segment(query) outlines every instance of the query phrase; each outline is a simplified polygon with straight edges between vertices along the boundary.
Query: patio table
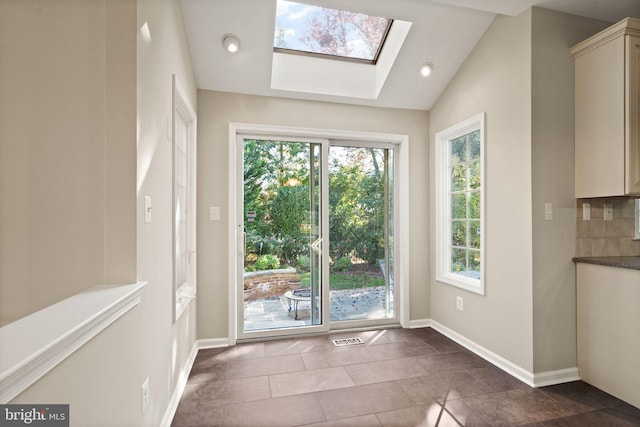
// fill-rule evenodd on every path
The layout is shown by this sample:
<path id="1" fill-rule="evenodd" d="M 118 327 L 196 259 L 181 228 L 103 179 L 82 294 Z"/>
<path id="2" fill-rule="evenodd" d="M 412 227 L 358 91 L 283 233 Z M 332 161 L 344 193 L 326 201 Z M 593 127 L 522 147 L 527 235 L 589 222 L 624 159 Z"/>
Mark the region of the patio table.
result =
<path id="1" fill-rule="evenodd" d="M 299 290 L 290 290 L 285 293 L 285 297 L 288 301 L 288 311 L 291 312 L 292 308 L 292 301 L 293 303 L 293 308 L 295 315 L 295 320 L 298 320 L 298 306 L 300 301 L 310 301 L 311 297 L 310 296 L 310 289 L 301 289 Z"/>

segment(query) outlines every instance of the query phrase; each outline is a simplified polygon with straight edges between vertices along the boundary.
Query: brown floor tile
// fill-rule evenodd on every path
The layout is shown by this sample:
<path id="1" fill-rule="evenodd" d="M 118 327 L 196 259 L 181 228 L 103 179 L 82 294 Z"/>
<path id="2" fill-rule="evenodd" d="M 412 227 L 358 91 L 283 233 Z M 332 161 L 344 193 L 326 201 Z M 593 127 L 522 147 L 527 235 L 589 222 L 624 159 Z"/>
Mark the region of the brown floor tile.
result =
<path id="1" fill-rule="evenodd" d="M 366 349 L 375 357 L 375 359 L 380 361 L 394 359 L 410 357 L 425 354 L 432 354 L 436 352 L 432 347 L 421 341 L 411 341 L 407 342 L 396 342 L 371 346 Z"/>
<path id="2" fill-rule="evenodd" d="M 178 408 L 171 424 L 172 427 L 201 427 L 205 426 L 210 427 L 218 427 L 222 426 L 223 416 L 223 406 L 197 405 L 194 401 L 186 400 L 182 400 Z"/>
<path id="3" fill-rule="evenodd" d="M 516 389 L 530 389 L 531 387 L 523 382 L 494 366 L 486 366 L 486 367 L 470 369 L 466 371 L 473 376 L 492 386 L 495 391 L 504 391 Z"/>
<path id="4" fill-rule="evenodd" d="M 477 368 L 493 366 L 490 363 L 479 357 L 469 351 L 465 350 L 460 352 L 440 354 L 434 354 L 418 356 L 416 357 L 416 361 L 427 371 L 431 373 L 437 373 L 454 371 L 467 370 Z"/>
<path id="5" fill-rule="evenodd" d="M 466 350 L 465 348 L 434 329 L 429 327 L 424 328 L 418 328 L 409 330 L 410 333 L 433 347 L 439 352 L 445 353 Z"/>
<path id="6" fill-rule="evenodd" d="M 376 415 L 372 414 L 361 416 L 356 417 L 346 418 L 319 423 L 315 424 L 305 425 L 305 427 L 378 427 L 382 426 Z"/>
<path id="7" fill-rule="evenodd" d="M 233 379 L 204 383 L 188 384 L 185 393 L 184 399 L 194 401 L 197 405 L 210 406 L 221 406 L 226 404 L 250 401 L 254 400 L 267 399 L 271 397 L 268 378 L 265 376 L 251 378 Z"/>
<path id="8" fill-rule="evenodd" d="M 239 344 L 231 347 L 199 350 L 198 358 L 201 354 L 212 362 L 227 362 L 233 360 L 251 359 L 256 358 L 265 357 L 264 343 L 249 343 L 245 344 Z"/>
<path id="9" fill-rule="evenodd" d="M 423 341 L 412 332 L 412 330 L 408 329 L 396 328 L 398 329 L 389 329 L 380 331 L 382 336 L 384 337 L 384 341 L 389 343 L 398 342 Z"/>
<path id="10" fill-rule="evenodd" d="M 418 406 L 375 414 L 384 427 L 432 427 L 436 426 L 441 427 L 460 427 L 459 423 L 437 403 L 424 406 Z"/>
<path id="11" fill-rule="evenodd" d="M 492 425 L 499 425 L 510 426 L 543 421 L 567 416 L 589 410 L 587 406 L 577 404 L 571 408 L 564 407 L 546 394 L 534 389 L 528 390 L 515 390 L 447 401 L 445 406 L 458 421 L 465 425 L 467 419 L 476 424 L 488 423 Z"/>
<path id="12" fill-rule="evenodd" d="M 423 338 L 423 341 L 432 347 L 438 352 L 443 353 L 450 353 L 454 352 L 467 351 L 467 349 L 448 338 L 443 335 L 435 335 L 427 338 Z"/>
<path id="13" fill-rule="evenodd" d="M 636 427 L 640 425 L 640 419 L 630 419 L 624 416 L 609 413 L 603 410 L 597 410 L 566 417 L 533 424 L 528 424 L 524 427 Z"/>
<path id="14" fill-rule="evenodd" d="M 303 353 L 302 356 L 304 362 L 307 369 L 313 369 L 333 367 L 349 365 L 359 363 L 363 363 L 375 361 L 375 359 L 371 353 L 363 346 L 353 347 L 340 348 L 333 350 L 318 352 L 313 352 Z"/>
<path id="15" fill-rule="evenodd" d="M 300 338 L 238 345 L 230 348 L 201 350 L 197 356 L 172 425 L 176 427 L 217 426 L 313 426 L 317 427 L 434 426 L 498 426 L 563 427 L 584 426 L 621 427 L 640 426 L 640 409 L 631 406 L 581 381 L 536 389 L 531 388 L 431 328 L 396 329 L 336 334 L 331 336 Z M 329 338 L 340 338 L 358 336 L 366 342 L 358 346 L 335 347 Z"/>
<path id="16" fill-rule="evenodd" d="M 444 373 L 400 380 L 398 383 L 412 399 L 416 404 L 420 405 L 432 403 L 438 400 L 450 400 L 490 393 L 495 391 L 492 387 L 481 380 L 475 378 L 465 371 L 459 371 L 446 374 Z"/>
<path id="17" fill-rule="evenodd" d="M 367 384 L 390 381 L 419 376 L 423 376 L 427 373 L 416 360 L 418 358 L 405 358 L 386 361 L 373 362 L 346 366 L 345 368 L 355 384 Z"/>
<path id="18" fill-rule="evenodd" d="M 372 414 L 378 412 L 409 407 L 413 406 L 413 402 L 400 386 L 392 382 L 387 383 L 383 383 L 352 387 L 341 389 L 321 392 L 317 393 L 319 399 L 323 410 L 327 419 L 330 420 L 353 417 L 361 415 Z"/>
<path id="19" fill-rule="evenodd" d="M 196 359 L 190 373 L 189 378 L 189 383 L 198 383 L 210 381 L 217 381 L 226 379 L 227 377 L 229 362 L 220 362 L 212 358 L 203 358 L 201 359 Z"/>
<path id="20" fill-rule="evenodd" d="M 293 396 L 263 400 L 245 403 L 228 405 L 224 408 L 223 426 L 230 427 L 281 427 L 296 426 L 321 422 L 326 420 L 316 393 Z"/>
<path id="21" fill-rule="evenodd" d="M 306 368 L 300 354 L 292 355 L 267 357 L 252 359 L 230 361 L 229 365 L 228 378 L 244 378 L 282 373 L 300 371 L 305 370 Z"/>
<path id="22" fill-rule="evenodd" d="M 599 409 L 616 406 L 624 404 L 624 402 L 586 383 L 582 381 L 573 382 L 540 388 L 539 390 L 553 398 L 561 401 L 561 403 L 576 402 L 587 406 L 591 409 Z"/>
<path id="23" fill-rule="evenodd" d="M 334 368 L 329 368 L 288 373 L 269 376 L 269 380 L 272 397 L 278 397 L 341 388 L 350 387 L 355 385 L 343 367 L 336 367 Z"/>
<path id="24" fill-rule="evenodd" d="M 296 354 L 310 352 L 327 351 L 332 350 L 333 345 L 331 345 L 326 337 L 308 337 L 310 338 L 291 339 L 281 340 L 268 342 L 264 344 L 265 354 L 267 356 L 272 356 Z"/>

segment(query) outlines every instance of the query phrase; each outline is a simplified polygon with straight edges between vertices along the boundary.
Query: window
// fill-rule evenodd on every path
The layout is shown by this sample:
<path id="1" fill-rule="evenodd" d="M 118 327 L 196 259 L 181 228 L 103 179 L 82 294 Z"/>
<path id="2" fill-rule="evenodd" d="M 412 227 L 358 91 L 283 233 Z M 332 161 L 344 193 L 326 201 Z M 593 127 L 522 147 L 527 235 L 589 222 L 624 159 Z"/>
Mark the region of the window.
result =
<path id="1" fill-rule="evenodd" d="M 484 112 L 457 125 L 436 134 L 436 280 L 478 293 L 484 294 L 483 266 L 484 254 L 483 236 L 484 220 Z"/>
<path id="2" fill-rule="evenodd" d="M 276 27 L 274 39 L 274 51 L 284 53 L 301 54 L 376 64 L 377 60 L 392 22 L 390 19 L 335 9 L 282 0 L 277 0 Z"/>
<path id="3" fill-rule="evenodd" d="M 195 296 L 195 199 L 195 151 L 196 117 L 195 112 L 184 93 L 177 84 L 174 74 L 173 81 L 173 130 L 172 134 L 173 142 L 173 219 L 174 291 L 175 303 L 174 320 L 178 319 L 189 303 Z"/>

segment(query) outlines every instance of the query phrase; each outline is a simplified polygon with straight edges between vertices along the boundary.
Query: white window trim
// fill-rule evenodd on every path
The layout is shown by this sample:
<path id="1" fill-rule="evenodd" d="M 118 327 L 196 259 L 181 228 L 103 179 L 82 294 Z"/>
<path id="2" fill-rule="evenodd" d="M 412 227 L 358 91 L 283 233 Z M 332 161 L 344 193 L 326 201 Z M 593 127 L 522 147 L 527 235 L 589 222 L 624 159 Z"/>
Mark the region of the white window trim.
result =
<path id="1" fill-rule="evenodd" d="M 409 286 L 409 187 L 409 139 L 408 135 L 328 129 L 265 125 L 231 122 L 229 126 L 229 177 L 237 177 L 240 172 L 237 160 L 237 140 L 240 135 L 274 135 L 279 136 L 286 135 L 297 140 L 304 139 L 331 139 L 344 140 L 356 143 L 361 142 L 363 147 L 373 142 L 378 144 L 391 143 L 398 148 L 398 178 L 394 188 L 394 192 L 398 206 L 394 225 L 396 245 L 394 277 L 394 283 L 398 284 L 398 310 L 397 317 L 402 327 L 410 328 L 409 307 L 410 303 Z M 240 248 L 244 244 L 241 230 L 234 221 L 229 221 L 228 235 L 229 253 L 237 256 L 229 256 L 228 271 L 228 345 L 235 345 L 239 336 L 237 316 L 240 299 L 238 279 Z M 238 178 L 229 180 L 228 218 L 237 218 L 240 206 Z"/>
<path id="2" fill-rule="evenodd" d="M 188 205 L 187 232 L 188 263 L 187 268 L 187 278 L 185 283 L 177 283 L 176 267 L 175 208 L 176 204 L 175 175 L 172 180 L 173 195 L 172 206 L 172 244 L 173 276 L 174 322 L 178 320 L 186 310 L 190 303 L 196 296 L 196 258 L 195 254 L 196 242 L 196 151 L 197 115 L 186 94 L 173 74 L 172 85 L 173 100 L 172 117 L 172 160 L 175 155 L 176 133 L 176 115 L 180 114 L 187 123 L 188 132 L 187 143 L 187 201 Z M 175 162 L 171 161 L 174 175 L 175 173 Z"/>
<path id="3" fill-rule="evenodd" d="M 635 238 L 636 240 L 640 240 L 640 199 L 636 199 L 635 202 Z"/>
<path id="4" fill-rule="evenodd" d="M 486 235 L 485 230 L 485 189 L 486 185 L 485 174 L 485 114 L 481 113 L 435 134 L 435 162 L 436 218 L 436 248 L 435 252 L 436 264 L 436 280 L 440 282 L 458 287 L 481 295 L 485 295 L 485 271 L 486 267 L 485 248 Z M 481 259 L 480 280 L 451 273 L 451 252 L 450 237 L 451 233 L 450 210 L 449 144 L 451 140 L 480 129 L 480 167 L 481 185 L 480 189 L 481 201 L 481 215 L 480 222 L 481 232 L 480 255 Z"/>

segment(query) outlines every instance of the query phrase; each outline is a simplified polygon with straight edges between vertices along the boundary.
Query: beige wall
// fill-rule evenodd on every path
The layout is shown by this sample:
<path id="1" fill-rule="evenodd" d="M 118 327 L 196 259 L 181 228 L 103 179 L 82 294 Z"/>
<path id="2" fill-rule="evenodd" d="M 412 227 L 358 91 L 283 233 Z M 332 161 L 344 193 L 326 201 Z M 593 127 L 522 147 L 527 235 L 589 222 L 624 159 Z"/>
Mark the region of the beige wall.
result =
<path id="1" fill-rule="evenodd" d="M 129 22 L 119 18 L 120 6 L 127 3 L 84 2 L 76 0 L 60 0 L 53 2 L 7 0 L 0 4 L 0 39 L 12 41 L 1 45 L 0 152 L 0 198 L 11 203 L 2 203 L 0 209 L 0 312 L 1 326 L 88 288 L 103 284 L 129 283 L 135 281 L 135 188 L 127 184 L 135 179 L 135 33 L 122 30 Z"/>
<path id="2" fill-rule="evenodd" d="M 497 16 L 462 67 L 432 109 L 430 116 L 430 130 L 432 137 L 437 132 L 481 112 L 486 112 L 485 179 L 486 211 L 484 235 L 486 295 L 479 295 L 437 282 L 431 273 L 431 296 L 432 318 L 495 353 L 527 370 L 532 370 L 532 321 L 531 316 L 532 260 L 531 211 L 531 99 L 530 11 L 518 17 Z M 464 311 L 456 311 L 456 296 L 464 297 Z M 435 209 L 434 198 L 431 198 L 431 213 Z M 431 236 L 435 232 L 434 221 L 431 221 Z M 430 150 L 432 159 L 434 147 L 432 143 Z M 433 176 L 434 165 L 432 161 L 430 167 Z M 434 261 L 432 245 L 431 266 Z"/>
<path id="3" fill-rule="evenodd" d="M 198 142 L 198 228 L 199 232 L 198 251 L 198 338 L 226 338 L 228 334 L 228 247 L 227 239 L 229 220 L 226 216 L 229 184 L 228 163 L 229 123 L 233 122 L 405 134 L 409 134 L 410 228 L 410 266 L 409 279 L 411 298 L 410 319 L 425 319 L 430 317 L 429 308 L 428 267 L 426 260 L 428 255 L 428 185 L 427 167 L 428 113 L 423 111 L 372 108 L 326 103 L 234 94 L 200 90 L 198 100 L 199 121 Z M 222 221 L 217 222 L 208 221 L 208 206 L 220 206 L 223 213 Z"/>
<path id="4" fill-rule="evenodd" d="M 111 1 L 59 0 L 55 2 L 21 1 L 1 3 L 0 17 L 4 18 L 9 4 L 12 15 L 19 12 L 21 22 L 40 22 L 47 27 L 42 37 L 55 40 L 62 34 L 74 34 L 86 19 L 88 29 L 80 38 L 93 34 L 84 50 L 68 41 L 50 42 L 48 55 L 67 54 L 65 61 L 57 65 L 62 75 L 80 70 L 95 79 L 90 83 L 68 81 L 66 90 L 76 95 L 76 102 L 98 103 L 95 135 L 102 143 L 97 160 L 93 161 L 92 152 L 69 147 L 64 156 L 47 166 L 47 172 L 67 177 L 71 185 L 88 186 L 86 193 L 75 194 L 79 200 L 68 209 L 77 211 L 79 220 L 65 228 L 67 217 L 36 218 L 29 225 L 56 228 L 60 241 L 67 230 L 71 241 L 84 234 L 100 236 L 90 243 L 100 248 L 95 276 L 110 278 L 105 280 L 147 281 L 141 303 L 89 342 L 16 398 L 11 403 L 70 403 L 72 426 L 156 426 L 160 424 L 195 341 L 195 303 L 174 325 L 171 249 L 171 144 L 167 131 L 171 109 L 171 83 L 174 72 L 195 107 L 197 94 L 178 0 L 133 0 Z M 52 108 L 64 93 L 49 76 L 34 76 L 22 88 L 35 83 L 40 89 L 28 107 L 37 109 L 44 102 L 46 114 L 65 120 L 66 107 Z M 42 136 L 38 139 L 20 138 L 18 146 L 46 140 L 48 122 L 28 116 L 19 118 Z M 48 178 L 33 159 L 29 160 L 26 151 L 22 159 L 33 178 L 43 182 Z M 151 225 L 142 222 L 142 202 L 144 195 L 152 196 L 153 216 Z M 141 410 L 141 385 L 147 377 L 150 385 L 150 402 L 144 415 Z M 71 279 L 86 277 L 73 271 L 75 260 L 58 260 Z M 94 193 L 98 194 L 99 214 L 84 221 Z M 74 176 L 76 167 L 88 173 L 97 171 L 105 175 L 88 182 L 90 176 Z M 148 22 L 152 37 L 150 42 L 144 41 L 137 29 Z M 108 60 L 96 61 L 90 74 L 86 62 L 93 53 Z M 51 188 L 50 199 L 65 198 L 64 188 Z M 37 60 L 25 49 L 22 65 L 29 74 L 28 62 Z M 27 297 L 30 291 L 14 285 L 10 291 Z M 115 212 L 104 206 L 113 202 L 121 208 Z M 64 147 L 68 135 L 52 142 Z M 110 253 L 124 241 L 123 253 Z M 69 285 L 62 290 L 71 294 L 78 291 Z M 82 105 L 75 114 L 82 114 L 90 105 Z M 105 95 L 105 83 L 114 92 Z M 82 133 L 82 141 L 86 144 L 91 140 Z M 41 255 L 58 256 L 58 252 Z M 0 83 L 7 84 L 3 74 Z"/>
<path id="5" fill-rule="evenodd" d="M 571 260 L 575 252 L 574 145 L 574 73 L 573 60 L 569 48 L 608 26 L 608 23 L 533 7 L 532 14 L 532 176 L 533 268 L 533 325 L 534 373 L 576 367 L 575 265 Z M 544 203 L 553 203 L 554 217 L 551 222 L 544 219 Z"/>
<path id="6" fill-rule="evenodd" d="M 105 232 L 106 212 L 104 167 L 105 159 L 107 69 L 106 48 L 107 44 L 105 2 L 62 1 L 46 2 L 28 0 L 0 2 L 0 176 L 0 324 L 4 325 L 90 287 L 105 283 Z M 128 280 L 136 279 L 132 270 Z"/>
<path id="7" fill-rule="evenodd" d="M 517 17 L 498 16 L 431 111 L 430 127 L 431 135 L 478 112 L 486 111 L 486 257 L 486 296 L 479 296 L 432 280 L 432 318 L 531 373 L 537 373 L 575 367 L 575 276 L 572 262 L 574 237 L 573 164 L 573 63 L 567 48 L 602 27 L 603 23 L 560 13 L 534 8 Z M 544 221 L 544 205 L 547 201 L 554 204 L 554 221 Z M 464 296 L 464 312 L 456 311 L 455 295 Z"/>

